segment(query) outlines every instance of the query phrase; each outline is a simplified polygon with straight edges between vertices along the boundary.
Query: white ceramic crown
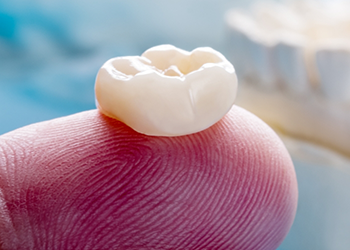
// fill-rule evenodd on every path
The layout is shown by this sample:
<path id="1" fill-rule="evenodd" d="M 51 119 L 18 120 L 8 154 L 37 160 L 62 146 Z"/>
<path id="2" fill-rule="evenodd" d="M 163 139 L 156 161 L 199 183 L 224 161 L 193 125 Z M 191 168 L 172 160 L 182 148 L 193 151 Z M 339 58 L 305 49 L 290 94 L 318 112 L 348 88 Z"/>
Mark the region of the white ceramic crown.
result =
<path id="1" fill-rule="evenodd" d="M 149 135 L 162 136 L 179 136 L 198 132 L 211 126 L 222 118 L 231 108 L 235 100 L 237 89 L 237 78 L 232 64 L 220 53 L 210 48 L 198 48 L 190 52 L 182 50 L 170 45 L 160 45 L 146 51 L 140 56 L 135 56 L 112 58 L 103 65 L 97 75 L 95 89 L 98 108 L 106 115 L 120 120 L 138 132 Z"/>

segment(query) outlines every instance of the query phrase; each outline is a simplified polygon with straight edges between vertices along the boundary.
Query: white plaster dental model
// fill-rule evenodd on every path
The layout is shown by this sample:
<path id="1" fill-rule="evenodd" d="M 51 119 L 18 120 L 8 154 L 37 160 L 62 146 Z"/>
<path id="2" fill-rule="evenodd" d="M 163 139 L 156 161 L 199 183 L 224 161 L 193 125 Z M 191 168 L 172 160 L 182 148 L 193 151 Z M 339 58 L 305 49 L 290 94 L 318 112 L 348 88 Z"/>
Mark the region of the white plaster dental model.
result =
<path id="1" fill-rule="evenodd" d="M 254 5 L 250 12 L 236 9 L 228 11 L 226 19 L 230 34 L 230 48 L 232 54 L 229 58 L 235 66 L 241 82 L 237 104 L 253 112 L 272 126 L 288 134 L 306 139 L 332 147 L 350 156 L 350 5 L 344 2 L 336 1 L 325 3 L 318 1 L 289 1 L 285 3 L 267 2 Z"/>
<path id="2" fill-rule="evenodd" d="M 220 53 L 210 48 L 198 48 L 190 52 L 182 50 L 170 45 L 161 45 L 149 49 L 140 56 L 135 56 L 112 58 L 103 65 L 97 75 L 95 89 L 98 107 L 102 113 L 123 122 L 138 132 L 149 135 L 162 136 L 179 136 L 198 132 L 207 128 L 220 120 L 231 108 L 235 100 L 237 89 L 237 78 L 232 64 Z"/>

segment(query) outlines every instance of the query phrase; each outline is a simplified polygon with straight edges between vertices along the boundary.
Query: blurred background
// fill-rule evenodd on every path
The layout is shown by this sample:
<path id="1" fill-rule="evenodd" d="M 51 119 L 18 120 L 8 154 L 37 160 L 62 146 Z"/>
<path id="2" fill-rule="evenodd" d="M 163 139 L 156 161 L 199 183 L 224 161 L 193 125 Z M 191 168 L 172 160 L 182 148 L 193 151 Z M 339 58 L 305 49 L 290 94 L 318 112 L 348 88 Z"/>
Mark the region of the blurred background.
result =
<path id="1" fill-rule="evenodd" d="M 145 1 L 140 0 L 126 1 L 110 0 L 94 1 L 72 0 L 36 0 L 30 1 L 20 0 L 0 1 L 0 134 L 31 123 L 66 115 L 85 110 L 94 108 L 94 80 L 100 66 L 108 59 L 116 56 L 133 55 L 139 55 L 148 48 L 161 44 L 168 43 L 184 49 L 191 50 L 200 46 L 210 46 L 224 53 L 225 31 L 224 14 L 227 9 L 238 6 L 247 6 L 249 1 L 230 1 L 226 0 L 212 1 L 203 0 L 200 5 L 195 1 L 176 0 L 164 1 L 159 0 Z"/>
<path id="2" fill-rule="evenodd" d="M 83 0 L 10 0 L 0 0 L 0 135 L 7 132 L 26 125 L 95 108 L 94 93 L 94 83 L 96 74 L 103 63 L 109 58 L 128 55 L 139 55 L 148 48 L 161 44 L 172 44 L 183 49 L 190 50 L 200 46 L 210 46 L 226 55 L 230 49 L 224 15 L 229 9 L 236 8 L 246 9 L 257 0 L 204 0 L 200 1 L 190 0 L 136 0 L 130 1 L 108 0 L 93 1 Z M 296 219 L 291 231 L 278 250 L 343 249 L 350 249 L 350 166 L 348 158 L 328 149 L 289 137 L 281 134 L 294 161 L 299 185 L 299 204 Z"/>

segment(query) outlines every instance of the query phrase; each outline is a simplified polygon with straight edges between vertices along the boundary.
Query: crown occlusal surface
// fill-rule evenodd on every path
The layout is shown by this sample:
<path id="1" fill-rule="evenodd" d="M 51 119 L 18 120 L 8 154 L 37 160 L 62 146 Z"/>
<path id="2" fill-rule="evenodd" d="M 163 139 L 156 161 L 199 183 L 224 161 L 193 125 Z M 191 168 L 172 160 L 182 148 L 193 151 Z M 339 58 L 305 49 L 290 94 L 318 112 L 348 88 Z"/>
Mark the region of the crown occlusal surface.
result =
<path id="1" fill-rule="evenodd" d="M 219 121 L 231 108 L 235 100 L 237 89 L 237 78 L 233 66 L 222 54 L 208 47 L 195 49 L 191 53 L 169 45 L 160 45 L 146 51 L 140 56 L 121 57 L 108 60 L 100 69 L 96 79 L 95 90 L 98 107 L 102 113 L 121 121 L 140 133 L 157 136 L 179 136 L 202 131 Z"/>

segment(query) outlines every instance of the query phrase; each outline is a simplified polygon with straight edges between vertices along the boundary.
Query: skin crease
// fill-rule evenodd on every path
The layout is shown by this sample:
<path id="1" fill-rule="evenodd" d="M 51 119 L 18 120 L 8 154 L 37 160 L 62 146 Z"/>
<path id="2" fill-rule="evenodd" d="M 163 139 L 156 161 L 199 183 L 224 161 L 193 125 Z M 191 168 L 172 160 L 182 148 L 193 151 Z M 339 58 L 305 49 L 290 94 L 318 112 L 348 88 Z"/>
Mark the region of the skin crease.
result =
<path id="1" fill-rule="evenodd" d="M 0 136 L 0 249 L 6 249 L 237 249 L 244 250 L 277 249 L 291 227 L 296 211 L 298 193 L 295 172 L 289 155 L 277 135 L 261 120 L 235 105 L 224 118 L 208 129 L 192 135 L 177 137 L 153 137 L 139 134 L 120 122 L 107 117 L 94 110 L 28 126 Z"/>

